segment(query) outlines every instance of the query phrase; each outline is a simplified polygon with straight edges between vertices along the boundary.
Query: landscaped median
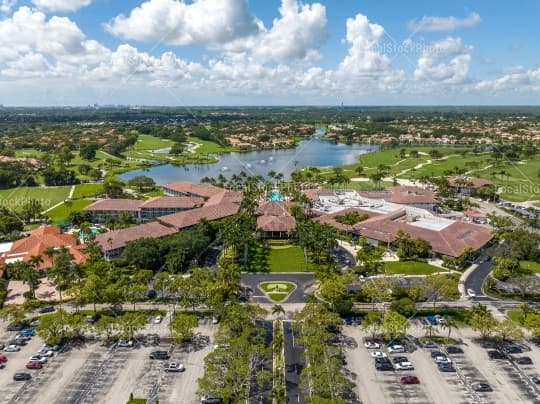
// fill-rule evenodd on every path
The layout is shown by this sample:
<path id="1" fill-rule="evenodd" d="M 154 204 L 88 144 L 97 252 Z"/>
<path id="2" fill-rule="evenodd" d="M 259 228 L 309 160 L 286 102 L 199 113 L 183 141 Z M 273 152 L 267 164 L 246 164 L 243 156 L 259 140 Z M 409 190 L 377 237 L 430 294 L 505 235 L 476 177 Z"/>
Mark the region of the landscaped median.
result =
<path id="1" fill-rule="evenodd" d="M 289 282 L 261 282 L 258 286 L 265 294 L 269 299 L 275 302 L 281 302 L 285 301 L 288 297 L 296 288 L 296 284 Z"/>

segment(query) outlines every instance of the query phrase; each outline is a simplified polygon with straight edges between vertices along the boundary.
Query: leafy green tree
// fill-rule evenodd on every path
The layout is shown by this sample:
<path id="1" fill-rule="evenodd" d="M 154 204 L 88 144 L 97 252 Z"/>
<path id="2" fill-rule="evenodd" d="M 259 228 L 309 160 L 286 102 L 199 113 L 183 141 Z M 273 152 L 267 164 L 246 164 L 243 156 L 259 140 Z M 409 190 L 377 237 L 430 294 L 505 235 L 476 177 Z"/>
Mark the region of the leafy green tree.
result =
<path id="1" fill-rule="evenodd" d="M 495 334 L 500 340 L 505 341 L 509 340 L 512 341 L 517 340 L 521 340 L 524 335 L 523 331 L 518 324 L 513 321 L 509 319 L 506 319 L 501 322 L 497 323 L 495 330 Z"/>
<path id="2" fill-rule="evenodd" d="M 425 281 L 426 289 L 426 293 L 429 302 L 430 299 L 433 303 L 433 308 L 435 308 L 437 303 L 440 299 L 447 300 L 452 298 L 456 294 L 457 286 L 455 282 L 449 277 L 444 274 L 434 274 L 426 276 Z"/>
<path id="3" fill-rule="evenodd" d="M 527 314 L 527 315 L 524 320 L 524 325 L 527 330 L 529 330 L 534 337 L 540 337 L 540 312 L 534 312 Z"/>
<path id="4" fill-rule="evenodd" d="M 43 207 L 40 201 L 36 199 L 31 199 L 22 206 L 21 210 L 21 214 L 25 222 L 29 223 L 29 222 L 33 221 L 40 216 L 41 212 L 43 211 Z"/>
<path id="5" fill-rule="evenodd" d="M 119 324 L 119 318 L 110 316 L 103 316 L 95 323 L 94 327 L 97 332 L 104 337 L 107 342 L 111 341 L 112 338 L 116 336 L 120 329 Z"/>
<path id="6" fill-rule="evenodd" d="M 198 325 L 197 319 L 194 315 L 188 314 L 179 313 L 175 313 L 173 318 L 168 325 L 172 338 L 177 342 L 184 342 L 190 340 L 193 336 L 193 331 Z"/>
<path id="7" fill-rule="evenodd" d="M 144 313 L 136 312 L 127 312 L 120 317 L 118 323 L 119 327 L 121 330 L 121 336 L 126 339 L 130 340 L 134 338 L 135 333 L 141 330 L 145 327 L 146 323 L 146 317 Z"/>
<path id="8" fill-rule="evenodd" d="M 486 306 L 480 305 L 475 305 L 471 310 L 471 315 L 468 322 L 472 329 L 479 332 L 482 338 L 484 339 L 491 336 L 495 331 L 497 326 L 497 322 L 488 310 Z"/>
<path id="9" fill-rule="evenodd" d="M 276 304 L 275 303 L 272 307 L 272 312 L 271 310 L 272 315 L 277 316 L 285 315 L 285 311 L 282 305 Z"/>
<path id="10" fill-rule="evenodd" d="M 382 327 L 388 339 L 392 340 L 397 337 L 401 337 L 405 336 L 410 324 L 406 317 L 394 311 L 390 310 L 384 315 Z"/>
<path id="11" fill-rule="evenodd" d="M 14 324 L 21 324 L 25 319 L 28 312 L 27 308 L 22 305 L 13 304 L 11 305 L 6 305 L 0 312 L 0 318 Z"/>
<path id="12" fill-rule="evenodd" d="M 46 341 L 51 344 L 58 344 L 69 335 L 69 315 L 63 308 L 59 308 L 56 312 L 41 316 L 39 325 L 36 328 L 36 334 Z"/>
<path id="13" fill-rule="evenodd" d="M 493 270 L 492 275 L 497 279 L 502 281 L 506 281 L 511 276 L 517 272 L 518 272 L 520 268 L 520 264 L 518 260 L 514 258 L 495 257 L 496 266 Z"/>
<path id="14" fill-rule="evenodd" d="M 363 319 L 361 326 L 362 330 L 371 334 L 371 339 L 374 340 L 377 334 L 381 331 L 383 323 L 382 324 L 383 317 L 381 313 L 377 311 L 369 311 Z"/>
<path id="15" fill-rule="evenodd" d="M 153 189 L 156 185 L 154 180 L 151 178 L 147 176 L 136 176 L 134 177 L 128 181 L 128 185 L 136 188 L 141 192 L 142 192 L 146 189 Z"/>
<path id="16" fill-rule="evenodd" d="M 69 288 L 72 278 L 72 274 L 71 270 L 73 257 L 67 248 L 63 247 L 58 250 L 58 254 L 54 263 L 50 270 L 48 272 L 48 276 L 52 281 L 58 291 L 60 300 L 61 305 L 63 301 L 63 289 Z"/>

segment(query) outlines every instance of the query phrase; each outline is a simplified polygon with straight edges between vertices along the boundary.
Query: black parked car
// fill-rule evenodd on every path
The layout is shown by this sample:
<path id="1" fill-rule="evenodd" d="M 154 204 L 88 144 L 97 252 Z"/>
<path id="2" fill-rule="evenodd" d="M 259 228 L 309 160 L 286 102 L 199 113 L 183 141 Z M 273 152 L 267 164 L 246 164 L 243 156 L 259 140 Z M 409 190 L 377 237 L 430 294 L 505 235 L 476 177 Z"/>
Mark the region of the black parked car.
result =
<path id="1" fill-rule="evenodd" d="M 24 381 L 29 380 L 31 379 L 31 375 L 29 373 L 23 372 L 16 372 L 13 377 L 14 381 Z"/>
<path id="2" fill-rule="evenodd" d="M 436 350 L 432 351 L 431 352 L 431 357 L 434 358 L 441 356 L 444 357 L 446 356 L 443 352 Z"/>
<path id="3" fill-rule="evenodd" d="M 491 350 L 487 352 L 490 359 L 505 359 L 505 356 L 503 352 L 496 350 Z"/>
<path id="4" fill-rule="evenodd" d="M 508 354 L 518 354 L 523 352 L 523 350 L 520 346 L 514 345 L 509 345 L 503 349 L 504 352 Z"/>
<path id="5" fill-rule="evenodd" d="M 462 354 L 465 352 L 462 349 L 456 346 L 448 346 L 446 349 L 449 354 Z"/>
<path id="6" fill-rule="evenodd" d="M 41 307 L 38 311 L 40 313 L 47 313 L 54 312 L 56 310 L 54 306 L 43 306 L 45 307 Z"/>
<path id="7" fill-rule="evenodd" d="M 169 353 L 166 351 L 154 351 L 149 354 L 150 359 L 169 359 L 170 357 Z"/>
<path id="8" fill-rule="evenodd" d="M 515 360 L 516 363 L 520 365 L 532 365 L 533 363 L 532 359 L 530 357 L 524 356 L 526 357 L 520 357 Z"/>
<path id="9" fill-rule="evenodd" d="M 438 369 L 442 372 L 456 372 L 456 370 L 453 365 L 452 363 L 448 363 L 444 362 L 442 363 L 438 363 Z"/>
<path id="10" fill-rule="evenodd" d="M 478 383 L 474 383 L 470 386 L 472 387 L 474 391 L 481 392 L 491 392 L 492 390 L 491 386 L 487 383 L 482 382 Z"/>
<path id="11" fill-rule="evenodd" d="M 376 362 L 375 365 L 376 370 L 381 371 L 393 371 L 394 369 L 393 365 L 389 362 Z"/>
<path id="12" fill-rule="evenodd" d="M 87 316 L 86 321 L 89 324 L 95 324 L 101 317 L 101 315 L 96 313 L 96 314 L 91 315 Z"/>
<path id="13" fill-rule="evenodd" d="M 398 356 L 393 358 L 393 363 L 395 364 L 405 362 L 409 362 L 408 358 L 404 356 Z"/>
<path id="14" fill-rule="evenodd" d="M 9 324 L 7 327 L 7 331 L 19 331 L 23 329 L 24 327 L 24 325 L 20 324 Z"/>
<path id="15" fill-rule="evenodd" d="M 389 358 L 385 357 L 376 357 L 375 359 L 374 357 L 375 363 L 375 364 L 380 363 L 391 363 Z"/>

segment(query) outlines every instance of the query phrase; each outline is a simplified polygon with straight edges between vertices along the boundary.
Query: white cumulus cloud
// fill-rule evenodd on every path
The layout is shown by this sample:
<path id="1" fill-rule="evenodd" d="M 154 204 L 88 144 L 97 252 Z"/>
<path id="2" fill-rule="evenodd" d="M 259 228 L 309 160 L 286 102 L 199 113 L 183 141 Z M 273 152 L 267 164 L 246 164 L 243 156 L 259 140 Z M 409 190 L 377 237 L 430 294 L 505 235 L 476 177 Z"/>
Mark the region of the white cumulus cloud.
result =
<path id="1" fill-rule="evenodd" d="M 418 20 L 413 20 L 408 23 L 408 26 L 411 31 L 421 32 L 454 31 L 460 28 L 471 27 L 479 24 L 482 20 L 480 15 L 475 12 L 471 12 L 469 15 L 462 19 L 452 16 L 445 17 L 435 16 L 425 16 Z"/>
<path id="2" fill-rule="evenodd" d="M 122 38 L 144 41 L 156 41 L 174 45 L 191 45 L 195 44 L 210 45 L 215 45 L 229 42 L 237 38 L 249 36 L 259 31 L 259 21 L 250 13 L 246 0 L 194 0 L 192 4 L 177 0 L 149 0 L 132 10 L 128 16 L 119 15 L 106 25 L 106 29 L 112 33 Z"/>
<path id="3" fill-rule="evenodd" d="M 92 0 L 32 0 L 32 3 L 37 7 L 44 10 L 52 12 L 74 12 L 78 10 L 91 4 Z"/>
<path id="4" fill-rule="evenodd" d="M 468 74 L 473 50 L 472 46 L 463 44 L 461 38 L 449 37 L 430 44 L 425 47 L 418 61 L 414 74 L 415 79 L 435 82 L 459 84 L 465 82 L 468 78 Z"/>
<path id="5" fill-rule="evenodd" d="M 326 38 L 327 33 L 326 28 L 327 24 L 326 11 L 325 7 L 320 3 L 308 4 L 299 4 L 297 0 L 283 0 L 279 9 L 280 18 L 275 19 L 271 28 L 263 33 L 257 38 L 252 46 L 252 55 L 258 59 L 266 60 L 283 61 L 290 59 L 317 58 L 319 48 Z"/>
<path id="6" fill-rule="evenodd" d="M 108 55 L 109 51 L 96 41 L 87 39 L 77 25 L 71 20 L 65 17 L 52 16 L 49 20 L 44 13 L 25 7 L 21 7 L 9 18 L 0 21 L 0 62 L 9 61 L 30 53 L 39 53 L 44 54 L 60 62 L 92 64 L 98 63 Z"/>

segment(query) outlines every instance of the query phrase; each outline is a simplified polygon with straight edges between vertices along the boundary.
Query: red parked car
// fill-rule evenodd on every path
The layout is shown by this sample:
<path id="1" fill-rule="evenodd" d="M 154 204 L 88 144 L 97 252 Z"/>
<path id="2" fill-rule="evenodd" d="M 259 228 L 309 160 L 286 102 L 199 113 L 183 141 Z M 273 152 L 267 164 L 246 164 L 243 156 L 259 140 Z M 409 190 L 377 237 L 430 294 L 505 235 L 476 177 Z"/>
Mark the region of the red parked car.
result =
<path id="1" fill-rule="evenodd" d="M 402 376 L 401 379 L 400 378 L 402 384 L 420 384 L 420 383 L 419 379 L 415 376 Z"/>
<path id="2" fill-rule="evenodd" d="M 31 361 L 27 363 L 26 368 L 29 369 L 42 369 L 43 365 L 41 362 L 33 361 Z"/>
<path id="3" fill-rule="evenodd" d="M 7 357 L 4 355 L 0 355 L 0 363 L 4 363 L 7 362 Z"/>

